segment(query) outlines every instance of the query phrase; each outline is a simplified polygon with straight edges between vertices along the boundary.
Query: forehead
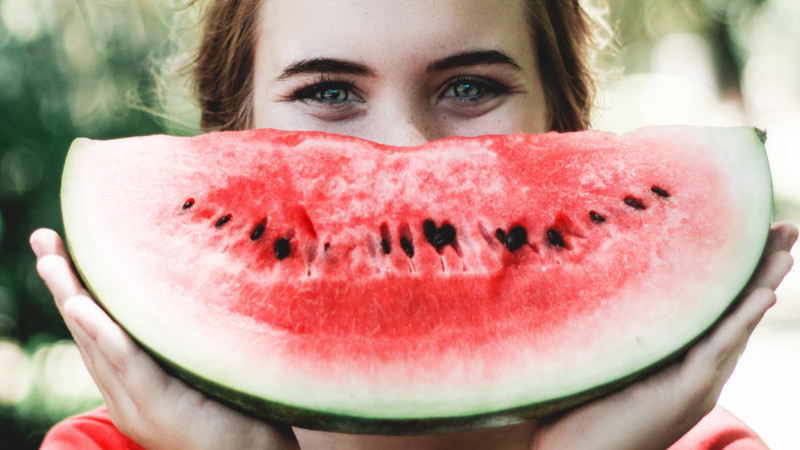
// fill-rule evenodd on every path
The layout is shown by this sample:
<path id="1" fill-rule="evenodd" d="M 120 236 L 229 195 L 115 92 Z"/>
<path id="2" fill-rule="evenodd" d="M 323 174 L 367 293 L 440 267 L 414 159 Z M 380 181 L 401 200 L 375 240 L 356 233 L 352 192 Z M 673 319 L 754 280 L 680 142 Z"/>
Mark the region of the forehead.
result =
<path id="1" fill-rule="evenodd" d="M 432 59 L 470 49 L 498 49 L 508 53 L 523 66 L 534 63 L 531 38 L 523 0 L 264 0 L 261 10 L 257 57 L 269 72 L 276 73 L 283 67 L 299 59 L 326 57 L 354 60 L 379 68 L 384 63 L 394 66 L 403 66 L 427 58 Z"/>

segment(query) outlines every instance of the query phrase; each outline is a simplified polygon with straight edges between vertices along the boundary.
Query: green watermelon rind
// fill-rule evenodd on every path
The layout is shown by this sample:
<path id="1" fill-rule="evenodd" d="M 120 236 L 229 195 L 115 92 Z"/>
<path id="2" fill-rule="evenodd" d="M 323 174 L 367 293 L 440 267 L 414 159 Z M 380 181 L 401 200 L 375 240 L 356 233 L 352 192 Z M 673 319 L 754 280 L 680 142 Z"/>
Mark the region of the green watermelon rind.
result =
<path id="1" fill-rule="evenodd" d="M 724 289 L 727 294 L 726 309 L 714 304 L 713 316 L 700 321 L 704 325 L 695 327 L 686 343 L 677 350 L 655 355 L 653 359 L 631 370 L 621 370 L 627 374 L 599 386 L 574 392 L 554 398 L 534 401 L 522 398 L 517 403 L 502 407 L 487 408 L 479 404 L 474 404 L 455 413 L 447 413 L 447 407 L 437 412 L 406 410 L 397 416 L 387 412 L 359 410 L 359 406 L 337 405 L 326 411 L 264 399 L 257 395 L 233 389 L 220 382 L 199 375 L 194 371 L 172 362 L 172 358 L 159 352 L 150 342 L 156 342 L 148 334 L 148 326 L 129 323 L 125 328 L 139 344 L 150 352 L 167 370 L 224 403 L 230 404 L 264 420 L 288 423 L 301 427 L 343 432 L 381 434 L 410 434 L 464 430 L 482 426 L 509 424 L 561 411 L 616 390 L 661 368 L 673 361 L 706 333 L 721 316 L 720 310 L 727 310 L 736 294 L 744 288 L 744 282 L 753 272 L 765 243 L 771 217 L 771 186 L 767 161 L 759 135 L 750 128 L 715 130 L 715 140 L 728 140 L 732 149 L 742 149 L 733 161 L 741 166 L 739 172 L 751 175 L 749 179 L 743 179 L 743 192 L 752 197 L 750 205 L 763 207 L 761 211 L 749 211 L 747 224 L 750 229 L 742 235 L 750 236 L 741 252 L 742 260 L 731 276 L 735 281 Z M 77 172 L 71 170 L 83 147 L 89 147 L 89 140 L 75 140 L 65 164 L 62 199 L 69 197 L 70 175 Z M 71 251 L 76 251 L 73 244 L 72 223 L 80 223 L 81 208 L 64 202 L 64 217 L 67 242 Z M 102 297 L 91 283 L 86 283 L 89 290 L 95 294 L 102 306 Z M 79 263 L 76 268 L 86 281 L 83 268 Z M 106 309 L 112 317 L 123 313 Z M 75 260 L 84 261 L 92 258 L 83 256 Z M 106 277 L 95 273 L 95 279 L 100 280 Z"/>

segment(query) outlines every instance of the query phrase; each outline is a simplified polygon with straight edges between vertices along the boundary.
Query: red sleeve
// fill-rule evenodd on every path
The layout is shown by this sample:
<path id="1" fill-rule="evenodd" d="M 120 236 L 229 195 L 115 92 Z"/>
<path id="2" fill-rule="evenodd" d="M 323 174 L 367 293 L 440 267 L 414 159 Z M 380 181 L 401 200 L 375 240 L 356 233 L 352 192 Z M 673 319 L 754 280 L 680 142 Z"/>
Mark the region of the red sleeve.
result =
<path id="1" fill-rule="evenodd" d="M 105 406 L 89 412 L 69 418 L 57 424 L 47 433 L 41 447 L 44 450 L 105 450 L 109 449 L 132 450 L 145 450 L 132 440 L 121 433 L 112 423 Z M 768 448 L 756 434 L 731 414 L 720 407 L 717 407 L 677 442 L 668 449 L 671 450 L 768 450 Z"/>
<path id="2" fill-rule="evenodd" d="M 668 449 L 671 450 L 768 450 L 766 444 L 750 429 L 729 412 L 717 406 L 683 437 Z"/>
<path id="3" fill-rule="evenodd" d="M 119 431 L 112 423 L 106 407 L 101 407 L 83 414 L 68 418 L 57 424 L 49 430 L 44 439 L 40 448 L 44 450 L 105 450 L 109 449 L 132 450 L 144 450 L 139 445 Z"/>

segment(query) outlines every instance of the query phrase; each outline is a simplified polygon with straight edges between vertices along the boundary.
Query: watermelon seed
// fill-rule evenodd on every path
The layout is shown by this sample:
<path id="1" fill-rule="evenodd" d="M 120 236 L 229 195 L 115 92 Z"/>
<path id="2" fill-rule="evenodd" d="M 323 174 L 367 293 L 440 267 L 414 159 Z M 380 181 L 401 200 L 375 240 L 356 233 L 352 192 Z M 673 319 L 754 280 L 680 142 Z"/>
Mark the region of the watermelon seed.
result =
<path id="1" fill-rule="evenodd" d="M 559 232 L 553 229 L 548 229 L 546 234 L 549 242 L 554 246 L 561 247 L 565 247 L 565 242 L 563 238 Z"/>
<path id="2" fill-rule="evenodd" d="M 646 206 L 638 199 L 634 197 L 630 196 L 626 196 L 624 199 L 624 203 L 629 206 L 635 209 L 642 210 L 646 209 Z"/>
<path id="3" fill-rule="evenodd" d="M 182 206 L 182 209 L 185 210 L 192 207 L 193 206 L 195 202 L 194 198 L 188 198 Z"/>
<path id="4" fill-rule="evenodd" d="M 661 197 L 666 197 L 664 198 L 670 197 L 670 194 L 665 190 L 655 185 L 651 187 L 651 191 Z"/>
<path id="5" fill-rule="evenodd" d="M 408 257 L 411 258 L 414 256 L 414 248 L 411 242 L 405 237 L 401 237 L 400 239 L 400 243 L 401 247 Z"/>
<path id="6" fill-rule="evenodd" d="M 591 220 L 596 223 L 602 223 L 606 221 L 606 218 L 600 214 L 595 211 L 590 211 L 589 214 Z"/>
<path id="7" fill-rule="evenodd" d="M 439 251 L 446 245 L 453 243 L 456 235 L 456 229 L 451 225 L 446 223 L 437 228 L 435 224 L 431 219 L 426 219 L 423 224 L 423 232 L 426 239 Z"/>
<path id="8" fill-rule="evenodd" d="M 496 237 L 500 241 L 504 246 L 506 242 L 506 234 L 504 230 L 500 228 L 498 228 L 495 233 Z"/>
<path id="9" fill-rule="evenodd" d="M 498 228 L 495 233 L 498 239 L 509 251 L 513 252 L 517 250 L 527 243 L 527 233 L 524 227 L 518 225 L 511 228 L 507 234 L 503 229 Z"/>
<path id="10" fill-rule="evenodd" d="M 260 238 L 263 234 L 265 230 L 266 224 L 266 220 L 263 220 L 257 224 L 252 230 L 250 235 L 250 239 L 254 241 Z"/>
<path id="11" fill-rule="evenodd" d="M 381 239 L 380 244 L 381 248 L 384 254 L 390 254 L 391 250 L 391 237 L 388 226 L 385 223 L 380 226 Z"/>
<path id="12" fill-rule="evenodd" d="M 284 259 L 290 255 L 291 248 L 289 240 L 283 237 L 276 240 L 274 244 L 274 250 L 276 257 L 280 260 Z"/>
<path id="13" fill-rule="evenodd" d="M 402 223 L 398 228 L 398 232 L 400 247 L 409 258 L 413 257 L 415 253 L 413 242 L 413 236 L 410 228 L 407 223 Z M 413 264 L 411 270 L 413 273 Z"/>
<path id="14" fill-rule="evenodd" d="M 518 225 L 513 227 L 509 230 L 508 234 L 504 243 L 509 251 L 513 252 L 520 248 L 527 243 L 527 233 L 524 227 Z"/>
<path id="15" fill-rule="evenodd" d="M 230 221 L 232 217 L 230 214 L 228 214 L 221 217 L 216 221 L 214 226 L 217 228 L 221 227 Z"/>

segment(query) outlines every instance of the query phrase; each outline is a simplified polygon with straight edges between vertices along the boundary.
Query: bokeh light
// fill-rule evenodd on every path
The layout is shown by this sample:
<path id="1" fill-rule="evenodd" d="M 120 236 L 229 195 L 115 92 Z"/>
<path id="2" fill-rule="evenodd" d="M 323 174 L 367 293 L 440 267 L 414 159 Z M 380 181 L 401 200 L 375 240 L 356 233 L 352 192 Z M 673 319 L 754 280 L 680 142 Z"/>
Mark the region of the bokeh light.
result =
<path id="1" fill-rule="evenodd" d="M 0 341 L 0 365 L 3 369 L 0 373 L 0 406 L 8 406 L 15 405 L 21 402 L 27 395 L 31 385 L 31 380 L 29 362 L 28 357 L 18 344 L 8 341 Z"/>

